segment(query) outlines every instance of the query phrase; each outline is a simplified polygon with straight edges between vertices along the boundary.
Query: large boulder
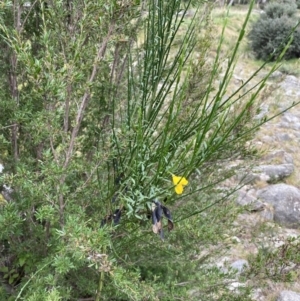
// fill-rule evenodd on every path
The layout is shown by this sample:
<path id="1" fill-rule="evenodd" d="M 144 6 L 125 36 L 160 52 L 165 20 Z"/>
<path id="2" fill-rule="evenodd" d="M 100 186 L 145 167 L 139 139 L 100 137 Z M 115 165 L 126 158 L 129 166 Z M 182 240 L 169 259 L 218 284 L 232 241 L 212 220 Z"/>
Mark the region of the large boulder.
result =
<path id="1" fill-rule="evenodd" d="M 257 191 L 258 198 L 265 202 L 272 204 L 274 208 L 274 220 L 279 223 L 287 227 L 292 228 L 300 228 L 300 190 L 293 186 L 281 183 L 281 184 L 270 185 L 264 188 Z"/>
<path id="2" fill-rule="evenodd" d="M 281 180 L 291 175 L 294 171 L 294 164 L 290 163 L 285 163 L 287 164 L 269 165 L 262 165 L 255 167 L 249 172 L 243 172 L 237 175 L 237 179 L 243 183 L 250 184 L 254 183 L 257 181 L 262 181 L 266 182 L 273 183 L 279 180 Z"/>
<path id="3" fill-rule="evenodd" d="M 286 291 L 282 291 L 278 297 L 276 301 L 300 301 L 300 294 L 292 291 L 284 290 Z"/>
<path id="4" fill-rule="evenodd" d="M 294 165 L 292 164 L 281 164 L 279 165 L 262 165 L 258 167 L 257 168 L 256 170 L 265 176 L 266 181 L 269 182 L 276 181 L 284 178 L 289 176 L 293 173 L 294 169 Z"/>
<path id="5" fill-rule="evenodd" d="M 272 205 L 268 203 L 264 203 L 256 197 L 256 192 L 254 189 L 247 191 L 246 191 L 242 189 L 238 191 L 237 196 L 236 202 L 237 204 L 246 208 L 246 210 L 256 215 L 252 215 L 252 217 L 254 223 L 260 222 L 273 221 L 274 221 L 274 209 Z"/>

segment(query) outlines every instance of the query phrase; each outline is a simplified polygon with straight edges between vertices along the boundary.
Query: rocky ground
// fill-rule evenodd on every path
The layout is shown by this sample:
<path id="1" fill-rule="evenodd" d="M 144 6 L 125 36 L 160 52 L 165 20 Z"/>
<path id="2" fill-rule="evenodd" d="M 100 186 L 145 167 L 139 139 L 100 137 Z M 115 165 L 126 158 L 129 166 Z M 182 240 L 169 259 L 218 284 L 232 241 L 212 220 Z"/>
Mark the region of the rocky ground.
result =
<path id="1" fill-rule="evenodd" d="M 300 182 L 299 178 L 300 168 L 300 157 L 299 153 L 300 139 L 300 107 L 296 106 L 266 124 L 258 132 L 253 142 L 263 154 L 258 164 L 247 171 L 236 176 L 235 181 L 244 181 L 245 186 L 236 193 L 236 203 L 245 207 L 245 211 L 236 219 L 237 234 L 233 237 L 234 243 L 226 258 L 220 258 L 218 264 L 222 266 L 230 266 L 241 272 L 249 267 L 248 259 L 253 255 L 258 253 L 260 249 L 268 247 L 276 250 L 284 245 L 289 238 L 299 240 L 300 236 Z M 294 102 L 300 101 L 300 81 L 296 76 L 285 75 L 277 70 L 268 83 L 270 92 L 261 105 L 261 110 L 260 114 L 269 116 L 288 107 Z M 249 280 L 249 284 L 254 285 L 252 299 L 256 301 L 300 301 L 300 290 L 299 265 L 292 264 L 290 268 L 295 270 L 295 277 L 292 283 L 284 282 L 284 274 L 278 281 L 266 280 Z M 235 76 L 243 79 L 243 74 L 239 73 Z M 300 256 L 299 242 L 296 251 Z M 232 289 L 240 285 L 237 281 Z"/>

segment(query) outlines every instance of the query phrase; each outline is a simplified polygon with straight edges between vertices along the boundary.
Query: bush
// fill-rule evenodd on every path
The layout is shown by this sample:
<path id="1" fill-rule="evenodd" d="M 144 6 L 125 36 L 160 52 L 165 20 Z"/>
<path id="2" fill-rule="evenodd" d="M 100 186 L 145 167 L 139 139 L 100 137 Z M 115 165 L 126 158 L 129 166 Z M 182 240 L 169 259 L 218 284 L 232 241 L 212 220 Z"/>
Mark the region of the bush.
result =
<path id="1" fill-rule="evenodd" d="M 210 265 L 228 245 L 224 240 L 232 230 L 236 211 L 228 196 L 236 190 L 220 187 L 222 181 L 236 173 L 236 167 L 227 167 L 229 161 L 252 156 L 253 152 L 248 142 L 255 132 L 266 120 L 253 120 L 254 109 L 258 104 L 257 95 L 276 66 L 253 87 L 250 82 L 263 66 L 230 95 L 226 97 L 247 22 L 250 16 L 249 10 L 223 76 L 219 77 L 223 63 L 222 50 L 225 28 L 219 42 L 214 63 L 207 62 L 213 47 L 213 28 L 206 7 L 199 11 L 205 18 L 192 18 L 186 30 L 181 30 L 186 23 L 180 16 L 188 13 L 189 5 L 182 11 L 182 0 L 160 1 L 147 1 L 147 16 L 137 22 L 136 18 L 142 14 L 140 1 L 133 1 L 128 4 L 121 1 L 90 1 L 78 0 L 74 6 L 68 7 L 60 1 L 37 3 L 36 12 L 28 14 L 24 22 L 29 28 L 18 32 L 20 22 L 15 16 L 15 8 L 7 1 L 7 9 L 14 18 L 5 23 L 0 9 L 0 58 L 8 64 L 0 76 L 0 128 L 4 130 L 1 149 L 11 164 L 0 177 L 0 181 L 14 187 L 16 196 L 0 208 L 0 300 L 54 301 L 63 300 L 118 300 L 137 301 L 200 300 L 199 296 L 190 297 L 189 291 L 196 287 L 203 300 L 225 301 L 250 300 L 242 295 L 233 296 L 227 285 L 228 275 Z M 166 234 L 164 242 L 162 236 L 161 211 L 151 211 L 153 200 L 165 198 L 172 213 L 176 230 Z M 173 182 L 172 173 L 188 177 L 190 183 L 183 195 L 183 183 Z M 142 31 L 144 42 L 138 46 L 138 35 Z M 8 85 L 8 81 L 18 83 L 14 90 Z M 198 36 L 200 25 L 204 33 Z"/>
<path id="2" fill-rule="evenodd" d="M 297 8 L 297 6 L 295 2 L 294 2 L 289 1 L 285 3 L 277 2 L 273 2 L 268 4 L 265 9 L 265 17 L 273 19 L 280 18 L 284 16 L 290 17 L 294 16 Z"/>
<path id="3" fill-rule="evenodd" d="M 291 60 L 287 62 L 283 62 L 283 63 L 279 68 L 278 70 L 283 74 L 286 75 L 292 75 L 297 77 L 300 76 L 300 72 L 297 67 L 296 69 L 295 67 L 295 60 Z"/>
<path id="4" fill-rule="evenodd" d="M 255 52 L 257 58 L 265 60 L 270 59 L 274 60 L 288 43 L 288 37 L 293 29 L 297 21 L 293 16 L 296 10 L 296 4 L 291 2 L 287 3 L 281 3 L 275 2 L 267 5 L 265 12 L 253 26 L 248 36 L 250 41 L 252 50 Z M 298 58 L 300 55 L 300 35 L 298 29 L 294 34 L 294 39 L 285 55 L 285 59 Z"/>

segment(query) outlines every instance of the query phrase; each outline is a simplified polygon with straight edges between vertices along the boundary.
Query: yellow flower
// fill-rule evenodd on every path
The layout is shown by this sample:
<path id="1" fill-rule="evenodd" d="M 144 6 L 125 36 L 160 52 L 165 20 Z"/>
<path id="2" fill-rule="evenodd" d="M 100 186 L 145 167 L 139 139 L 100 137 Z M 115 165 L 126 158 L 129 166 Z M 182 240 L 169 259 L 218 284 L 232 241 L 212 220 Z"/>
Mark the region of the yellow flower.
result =
<path id="1" fill-rule="evenodd" d="M 184 185 L 185 187 L 188 183 L 188 181 L 185 177 L 175 176 L 173 173 L 172 175 L 173 183 L 175 186 L 175 192 L 178 194 L 182 194 L 184 189 Z"/>

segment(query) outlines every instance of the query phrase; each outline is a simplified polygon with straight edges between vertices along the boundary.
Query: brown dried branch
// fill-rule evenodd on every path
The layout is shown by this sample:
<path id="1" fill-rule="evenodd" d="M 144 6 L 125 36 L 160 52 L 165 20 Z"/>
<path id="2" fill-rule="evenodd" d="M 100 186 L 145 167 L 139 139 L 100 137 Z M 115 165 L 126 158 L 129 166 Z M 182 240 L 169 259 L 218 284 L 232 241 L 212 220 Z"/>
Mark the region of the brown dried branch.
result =
<path id="1" fill-rule="evenodd" d="M 98 70 L 99 62 L 104 56 L 106 52 L 108 42 L 115 28 L 115 24 L 112 23 L 107 34 L 107 35 L 99 47 L 92 69 L 90 77 L 87 83 L 87 89 L 82 98 L 81 103 L 77 112 L 76 118 L 76 122 L 71 134 L 71 137 L 64 164 L 63 165 L 63 169 L 67 168 L 70 162 L 74 149 L 77 136 L 87 107 L 90 99 L 90 89 L 89 87 L 94 81 Z M 64 208 L 65 206 L 63 193 L 59 191 L 61 186 L 62 187 L 64 183 L 66 178 L 66 173 L 60 179 L 58 188 L 59 194 L 59 198 L 58 196 L 59 201 L 60 213 L 59 211 L 60 217 L 60 223 L 62 227 L 64 224 Z"/>

